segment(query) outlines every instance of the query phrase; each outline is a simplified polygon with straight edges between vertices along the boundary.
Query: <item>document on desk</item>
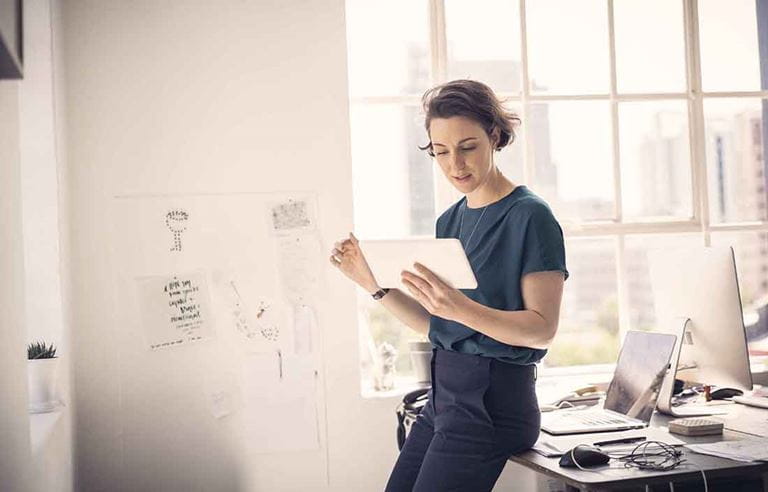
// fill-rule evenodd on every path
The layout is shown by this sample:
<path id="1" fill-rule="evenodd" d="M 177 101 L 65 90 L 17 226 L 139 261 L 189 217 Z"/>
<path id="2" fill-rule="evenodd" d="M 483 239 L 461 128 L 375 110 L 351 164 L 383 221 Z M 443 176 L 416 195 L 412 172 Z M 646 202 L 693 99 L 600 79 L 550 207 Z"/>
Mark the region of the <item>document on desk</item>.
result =
<path id="1" fill-rule="evenodd" d="M 761 409 L 739 406 L 736 411 L 719 419 L 723 421 L 725 429 L 742 433 L 768 438 L 768 411 Z"/>
<path id="2" fill-rule="evenodd" d="M 768 419 L 764 418 L 757 419 L 734 419 L 725 421 L 725 429 L 768 438 Z"/>
<path id="3" fill-rule="evenodd" d="M 731 459 L 737 461 L 747 462 L 756 461 L 768 461 L 768 447 L 765 440 L 751 440 L 725 441 L 703 444 L 688 444 L 684 447 L 696 453 Z"/>

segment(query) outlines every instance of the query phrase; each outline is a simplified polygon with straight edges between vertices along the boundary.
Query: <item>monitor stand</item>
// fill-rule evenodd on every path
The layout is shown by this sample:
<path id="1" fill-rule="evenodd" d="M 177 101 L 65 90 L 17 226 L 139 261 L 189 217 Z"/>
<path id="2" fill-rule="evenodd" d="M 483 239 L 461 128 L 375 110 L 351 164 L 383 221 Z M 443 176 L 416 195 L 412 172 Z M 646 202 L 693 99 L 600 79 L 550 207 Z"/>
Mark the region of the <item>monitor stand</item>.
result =
<path id="1" fill-rule="evenodd" d="M 657 403 L 657 410 L 662 413 L 673 416 L 682 417 L 714 415 L 720 415 L 729 413 L 724 409 L 702 404 L 685 404 L 677 406 L 672 406 L 674 384 L 679 366 L 681 352 L 683 345 L 691 344 L 692 336 L 692 323 L 689 318 L 682 317 L 675 318 L 673 326 L 674 330 L 673 333 L 678 333 L 677 338 L 670 361 L 670 369 L 668 370 L 660 388 Z"/>

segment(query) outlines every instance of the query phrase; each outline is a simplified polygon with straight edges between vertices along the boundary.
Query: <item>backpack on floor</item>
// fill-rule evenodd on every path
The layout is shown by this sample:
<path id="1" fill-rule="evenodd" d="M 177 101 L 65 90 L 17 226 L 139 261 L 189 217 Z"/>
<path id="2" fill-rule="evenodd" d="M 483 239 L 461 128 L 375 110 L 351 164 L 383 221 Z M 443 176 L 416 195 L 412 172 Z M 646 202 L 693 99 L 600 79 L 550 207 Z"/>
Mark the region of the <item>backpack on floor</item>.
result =
<path id="1" fill-rule="evenodd" d="M 402 401 L 398 406 L 396 412 L 398 424 L 397 429 L 397 439 L 398 449 L 401 450 L 405 442 L 407 435 L 416 419 L 421 412 L 428 400 L 428 394 L 429 388 L 423 388 L 408 393 L 404 396 Z"/>

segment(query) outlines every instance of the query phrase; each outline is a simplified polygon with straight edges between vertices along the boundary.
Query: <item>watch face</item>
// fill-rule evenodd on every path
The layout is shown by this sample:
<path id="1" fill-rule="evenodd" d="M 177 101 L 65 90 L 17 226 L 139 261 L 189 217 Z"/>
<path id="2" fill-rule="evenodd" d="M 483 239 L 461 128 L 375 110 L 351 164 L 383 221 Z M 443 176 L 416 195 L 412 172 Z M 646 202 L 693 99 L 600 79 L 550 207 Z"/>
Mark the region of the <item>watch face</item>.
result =
<path id="1" fill-rule="evenodd" d="M 373 298 L 377 300 L 382 298 L 389 290 L 390 289 L 381 289 L 372 295 Z"/>

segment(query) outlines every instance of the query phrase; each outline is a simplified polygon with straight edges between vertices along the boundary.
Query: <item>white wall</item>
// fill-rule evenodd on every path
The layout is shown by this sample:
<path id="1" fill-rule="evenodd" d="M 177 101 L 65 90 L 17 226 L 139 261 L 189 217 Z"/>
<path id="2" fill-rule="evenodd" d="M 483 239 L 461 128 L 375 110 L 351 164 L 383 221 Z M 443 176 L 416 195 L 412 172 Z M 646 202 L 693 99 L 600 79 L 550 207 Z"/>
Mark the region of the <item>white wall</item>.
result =
<path id="1" fill-rule="evenodd" d="M 29 488 L 30 455 L 29 422 L 27 411 L 27 388 L 24 313 L 24 287 L 21 184 L 19 149 L 19 82 L 0 80 L 0 338 L 0 423 L 0 482 L 4 491 L 15 492 L 26 492 Z"/>
<path id="2" fill-rule="evenodd" d="M 179 347 L 149 361 L 124 357 L 116 341 L 132 327 L 121 324 L 115 310 L 114 260 L 109 253 L 112 197 L 118 194 L 298 190 L 317 189 L 320 209 L 319 224 L 327 252 L 352 227 L 352 189 L 346 71 L 344 0 L 240 0 L 161 2 L 142 0 L 132 2 L 93 0 L 62 4 L 64 78 L 61 97 L 66 104 L 66 188 L 71 240 L 64 276 L 71 272 L 74 375 L 76 490 L 217 490 L 328 490 L 351 491 L 382 490 L 396 457 L 394 410 L 397 398 L 365 400 L 359 396 L 359 364 L 354 287 L 327 265 L 327 286 L 317 314 L 321 325 L 327 422 L 321 451 L 267 455 L 244 455 L 245 436 L 227 420 L 213 423 L 197 397 L 195 380 L 210 361 L 208 345 Z M 510 476 L 519 484 L 518 472 Z"/>
<path id="3" fill-rule="evenodd" d="M 41 491 L 72 491 L 72 404 L 70 394 L 70 358 L 68 325 L 64 323 L 60 271 L 58 162 L 57 158 L 55 130 L 51 3 L 47 0 L 26 0 L 24 4 L 24 36 L 25 68 L 24 79 L 20 86 L 20 146 L 23 217 L 24 256 L 27 341 L 43 340 L 56 345 L 59 358 L 58 375 L 59 396 L 65 403 L 53 420 L 50 415 L 33 416 L 31 422 L 33 439 L 32 460 L 34 489 Z"/>
<path id="4" fill-rule="evenodd" d="M 151 382 L 134 401 L 121 401 L 120 383 L 146 372 L 130 360 L 120 360 L 115 334 L 130 327 L 116 325 L 113 307 L 113 265 L 108 254 L 111 197 L 120 193 L 148 192 L 163 193 L 318 189 L 321 231 L 327 246 L 352 228 L 352 208 L 343 0 L 141 2 L 96 1 L 66 2 L 62 9 L 69 197 L 71 205 L 74 387 L 76 406 L 76 490 L 134 490 L 150 486 L 158 490 L 321 490 L 329 487 L 335 490 L 381 490 L 396 456 L 394 400 L 364 400 L 360 399 L 354 288 L 334 272 L 328 271 L 328 289 L 318 316 L 324 332 L 325 387 L 327 396 L 327 452 L 242 456 L 243 435 L 196 418 L 197 407 L 182 416 L 174 406 L 155 404 L 168 391 L 187 396 L 182 374 L 171 389 Z M 190 366 L 205 348 L 168 352 L 167 369 Z M 127 411 L 142 404 L 145 425 L 140 434 L 125 423 L 137 417 Z M 179 426 L 170 432 L 159 425 L 175 418 Z"/>

